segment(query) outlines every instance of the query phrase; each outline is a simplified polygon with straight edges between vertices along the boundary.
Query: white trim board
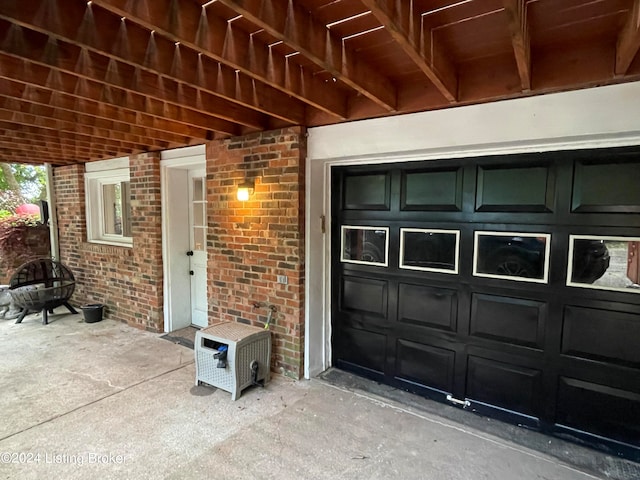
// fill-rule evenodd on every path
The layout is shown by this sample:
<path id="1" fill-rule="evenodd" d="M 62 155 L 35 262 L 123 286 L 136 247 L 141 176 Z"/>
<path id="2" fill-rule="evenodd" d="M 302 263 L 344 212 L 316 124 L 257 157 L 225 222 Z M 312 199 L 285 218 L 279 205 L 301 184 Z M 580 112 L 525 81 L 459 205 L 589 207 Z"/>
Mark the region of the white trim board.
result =
<path id="1" fill-rule="evenodd" d="M 623 84 L 467 106 L 311 128 L 308 132 L 306 180 L 305 233 L 307 267 L 305 282 L 305 378 L 314 377 L 331 366 L 331 286 L 330 282 L 331 208 L 330 178 L 332 166 L 351 164 L 369 164 L 406 161 L 469 157 L 488 155 L 640 145 L 640 82 Z M 319 223 L 324 215 L 326 232 L 322 234 Z"/>
<path id="2" fill-rule="evenodd" d="M 125 168 L 130 168 L 130 160 L 128 156 L 126 157 L 121 157 L 104 160 L 89 162 L 85 163 L 85 173 L 106 171 Z"/>
<path id="3" fill-rule="evenodd" d="M 423 159 L 457 156 L 475 156 L 492 154 L 633 145 L 640 143 L 640 82 L 623 84 L 474 105 L 311 128 L 309 134 L 307 155 L 311 160 L 328 159 L 356 162 L 363 159 L 369 161 L 397 161 L 419 156 Z"/>
<path id="4" fill-rule="evenodd" d="M 201 155 L 205 155 L 205 151 L 206 149 L 204 144 L 186 147 L 169 150 L 162 151 L 160 155 L 161 161 L 179 159 L 185 157 L 192 157 Z"/>

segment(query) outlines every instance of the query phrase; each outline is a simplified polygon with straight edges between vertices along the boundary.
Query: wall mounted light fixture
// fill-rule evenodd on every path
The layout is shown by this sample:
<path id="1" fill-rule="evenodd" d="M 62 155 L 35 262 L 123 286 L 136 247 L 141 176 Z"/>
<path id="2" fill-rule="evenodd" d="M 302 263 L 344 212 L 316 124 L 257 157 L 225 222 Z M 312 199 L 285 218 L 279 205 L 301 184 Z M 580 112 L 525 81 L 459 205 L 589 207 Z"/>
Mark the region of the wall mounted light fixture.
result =
<path id="1" fill-rule="evenodd" d="M 237 199 L 240 201 L 248 201 L 250 197 L 254 191 L 254 184 L 246 180 L 244 182 L 238 185 L 237 190 Z"/>

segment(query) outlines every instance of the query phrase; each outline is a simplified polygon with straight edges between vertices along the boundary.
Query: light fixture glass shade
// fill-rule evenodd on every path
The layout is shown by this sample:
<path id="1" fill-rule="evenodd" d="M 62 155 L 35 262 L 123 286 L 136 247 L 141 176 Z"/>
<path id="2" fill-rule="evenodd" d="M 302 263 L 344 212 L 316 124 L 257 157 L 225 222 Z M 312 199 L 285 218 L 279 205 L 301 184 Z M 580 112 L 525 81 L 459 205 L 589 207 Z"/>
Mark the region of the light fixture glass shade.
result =
<path id="1" fill-rule="evenodd" d="M 240 201 L 249 201 L 250 196 L 253 192 L 254 188 L 253 184 L 246 181 L 238 185 L 237 192 L 237 199 Z"/>

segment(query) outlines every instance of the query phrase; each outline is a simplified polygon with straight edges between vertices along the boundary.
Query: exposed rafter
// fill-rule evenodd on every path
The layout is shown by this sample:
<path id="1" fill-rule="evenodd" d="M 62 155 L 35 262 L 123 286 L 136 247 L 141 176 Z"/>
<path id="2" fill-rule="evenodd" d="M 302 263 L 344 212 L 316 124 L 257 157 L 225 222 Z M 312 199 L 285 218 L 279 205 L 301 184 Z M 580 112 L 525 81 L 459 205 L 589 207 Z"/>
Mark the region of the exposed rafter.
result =
<path id="1" fill-rule="evenodd" d="M 269 114 L 288 122 L 299 124 L 304 123 L 304 111 L 302 103 L 268 86 L 254 82 L 250 78 L 178 44 L 170 41 L 118 16 L 87 3 L 71 3 L 61 0 L 33 0 L 24 5 L 11 2 L 0 2 L 0 18 L 4 19 L 98 53 L 105 54 L 110 58 L 177 81 L 190 87 L 201 89 L 207 95 L 214 95 L 232 102 L 225 106 L 219 102 L 220 110 L 252 127 L 266 127 L 265 119 L 260 117 L 257 112 Z M 55 14 L 62 8 L 64 12 Z M 254 109 L 256 113 L 245 109 Z"/>
<path id="2" fill-rule="evenodd" d="M 38 125 L 45 128 L 48 122 L 55 121 L 61 122 L 62 131 L 72 132 L 77 131 L 76 124 L 81 123 L 83 127 L 92 129 L 91 133 L 96 139 L 105 140 L 111 139 L 112 132 L 119 132 L 129 136 L 130 125 L 124 122 L 116 121 L 70 111 L 40 103 L 34 103 L 13 97 L 0 96 L 0 110 L 10 115 L 7 120 L 30 125 Z M 144 143 L 135 141 L 131 137 L 126 141 L 134 146 L 145 147 Z"/>
<path id="3" fill-rule="evenodd" d="M 158 131 L 155 138 L 149 135 L 155 133 L 150 129 L 136 125 L 136 116 L 130 117 L 127 122 L 113 122 L 110 117 L 108 112 L 101 111 L 94 109 L 83 101 L 75 102 L 63 97 L 63 94 L 49 91 L 35 87 L 27 86 L 8 81 L 0 78 L 0 104 L 11 99 L 15 102 L 20 102 L 19 111 L 23 112 L 28 110 L 27 105 L 39 105 L 45 107 L 49 107 L 52 111 L 59 110 L 67 113 L 69 117 L 85 121 L 89 118 L 111 122 L 109 125 L 113 126 L 113 131 L 119 131 L 127 136 L 118 140 L 120 146 L 124 148 L 133 148 L 142 149 L 146 148 L 151 144 L 157 144 L 156 137 L 162 137 L 163 133 Z M 82 115 L 78 115 L 77 110 L 86 112 Z"/>
<path id="4" fill-rule="evenodd" d="M 0 121 L 0 134 L 6 137 L 10 137 L 20 143 L 29 143 L 36 140 L 49 141 L 57 141 L 62 145 L 84 147 L 88 147 L 112 149 L 119 151 L 123 149 L 141 150 L 145 150 L 149 147 L 141 142 L 135 142 L 131 139 L 103 138 L 97 143 L 94 136 L 75 132 L 70 132 L 60 128 L 47 128 L 2 121 Z M 169 148 L 171 143 L 158 141 L 156 145 L 162 148 Z M 61 124 L 57 122 L 53 122 L 55 127 Z"/>
<path id="5" fill-rule="evenodd" d="M 411 8 L 412 2 L 405 2 L 401 0 L 362 0 L 363 4 L 370 10 L 388 31 L 401 48 L 414 62 L 449 102 L 456 102 L 457 82 L 455 69 L 444 52 L 439 51 L 440 47 L 433 41 L 430 31 L 424 29 L 420 14 Z"/>
<path id="6" fill-rule="evenodd" d="M 60 98 L 65 99 L 71 108 L 85 107 L 84 113 L 97 109 L 112 119 L 140 114 L 136 119 L 130 131 L 153 138 L 165 138 L 169 141 L 180 143 L 193 133 L 188 126 L 177 122 L 181 112 L 177 107 L 114 87 L 106 86 L 98 82 L 83 78 L 0 52 L 0 77 L 20 83 L 46 89 L 59 94 Z"/>
<path id="7" fill-rule="evenodd" d="M 56 165 L 71 165 L 82 161 L 83 157 L 68 155 L 59 151 L 51 151 L 43 152 L 31 150 L 30 152 L 26 152 L 20 149 L 16 149 L 15 142 L 10 141 L 0 143 L 0 161 L 8 163 L 26 163 L 30 164 L 39 163 L 48 163 Z"/>
<path id="8" fill-rule="evenodd" d="M 527 18 L 526 4 L 526 0 L 503 0 L 504 7 L 514 52 L 516 62 L 523 92 L 527 92 L 531 90 L 530 46 L 529 29 Z"/>
<path id="9" fill-rule="evenodd" d="M 215 0 L 0 0 L 0 152 L 4 160 L 66 164 L 164 150 L 294 125 L 311 127 L 396 114 L 402 114 L 640 80 L 640 0 L 552 1 L 516 0 Z"/>
<path id="10" fill-rule="evenodd" d="M 267 2 L 257 2 L 249 0 L 218 0 L 223 4 L 232 9 L 272 35 L 277 39 L 291 46 L 317 65 L 326 70 L 335 78 L 347 84 L 357 92 L 368 98 L 388 111 L 395 111 L 397 104 L 397 91 L 387 76 L 369 65 L 353 51 L 344 45 L 342 39 L 338 38 L 322 23 L 313 18 L 306 10 L 294 2 L 287 0 L 274 0 Z"/>
<path id="11" fill-rule="evenodd" d="M 302 101 L 341 119 L 347 119 L 347 106 L 346 95 L 316 77 L 306 69 L 292 63 L 282 55 L 277 55 L 265 44 L 220 18 L 208 15 L 206 9 L 197 5 L 191 1 L 163 0 L 93 0 L 92 3 L 178 42 L 208 57 L 220 62 Z"/>
<path id="12" fill-rule="evenodd" d="M 12 112 L 5 109 L 0 109 L 0 141 L 4 144 L 12 144 L 14 152 L 30 157 L 31 163 L 36 162 L 58 163 L 67 159 L 75 161 L 84 158 L 88 155 L 95 159 L 100 158 L 107 158 L 121 152 L 123 148 L 128 148 L 131 153 L 146 151 L 146 147 L 128 145 L 124 142 L 104 138 L 97 141 L 94 135 L 79 135 L 75 132 L 68 130 L 70 126 L 69 122 L 52 119 L 48 119 L 39 126 L 34 126 L 32 114 Z M 165 148 L 171 148 L 171 144 L 166 144 Z M 105 136 L 107 131 L 101 130 Z"/>
<path id="13" fill-rule="evenodd" d="M 115 155 L 119 151 L 117 147 L 95 147 L 65 144 L 57 141 L 33 138 L 29 139 L 29 145 L 24 144 L 16 146 L 16 141 L 20 137 L 11 136 L 0 136 L 0 144 L 11 145 L 13 142 L 13 150 L 26 156 L 31 156 L 32 161 L 53 158 L 61 159 L 68 158 L 75 159 L 82 158 L 87 156 L 107 158 Z M 144 150 L 131 150 L 132 153 L 139 153 Z"/>
<path id="14" fill-rule="evenodd" d="M 148 98 L 170 103 L 181 109 L 182 116 L 179 122 L 197 126 L 204 130 L 214 130 L 221 133 L 235 135 L 241 131 L 238 125 L 223 117 L 229 115 L 220 111 L 229 103 L 214 97 L 199 95 L 194 90 L 187 87 L 181 87 L 156 75 L 67 43 L 47 37 L 41 34 L 0 20 L 0 51 L 14 56 L 28 59 L 34 62 L 49 66 L 57 70 L 140 94 Z M 184 106 L 189 107 L 197 112 L 188 112 Z M 206 138 L 206 134 L 199 133 L 194 135 Z"/>
<path id="15" fill-rule="evenodd" d="M 626 23 L 621 31 L 617 43 L 616 52 L 615 75 L 625 75 L 637 54 L 640 47 L 640 0 L 635 0 L 631 9 Z"/>

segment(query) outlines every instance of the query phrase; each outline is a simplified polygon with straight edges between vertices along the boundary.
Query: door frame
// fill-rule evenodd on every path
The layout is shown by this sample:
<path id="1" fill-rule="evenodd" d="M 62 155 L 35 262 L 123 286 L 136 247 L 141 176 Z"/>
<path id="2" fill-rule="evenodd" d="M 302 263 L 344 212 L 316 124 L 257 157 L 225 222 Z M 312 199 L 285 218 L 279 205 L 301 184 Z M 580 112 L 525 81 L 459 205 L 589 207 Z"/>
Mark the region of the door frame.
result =
<path id="1" fill-rule="evenodd" d="M 206 169 L 206 157 L 205 144 L 161 152 L 160 170 L 161 192 L 162 227 L 163 290 L 164 331 L 167 333 L 191 325 L 190 321 L 187 325 L 177 319 L 189 312 L 187 317 L 191 320 L 191 292 L 189 272 L 189 258 L 185 254 L 189 249 L 189 240 L 188 215 L 171 215 L 172 208 L 183 211 L 189 207 L 188 194 L 176 204 L 171 194 L 174 189 L 172 182 L 180 172 L 187 172 L 191 169 L 200 168 Z M 189 292 L 185 296 L 184 291 Z"/>
<path id="2" fill-rule="evenodd" d="M 311 128 L 308 132 L 305 199 L 305 246 L 307 266 L 305 280 L 305 326 L 304 377 L 310 380 L 331 366 L 331 196 L 331 168 L 335 166 L 390 163 L 552 151 L 617 147 L 640 145 L 640 126 L 636 120 L 637 102 L 629 100 L 640 98 L 640 82 L 635 82 L 503 101 Z M 467 124 L 474 128 L 459 128 Z"/>

